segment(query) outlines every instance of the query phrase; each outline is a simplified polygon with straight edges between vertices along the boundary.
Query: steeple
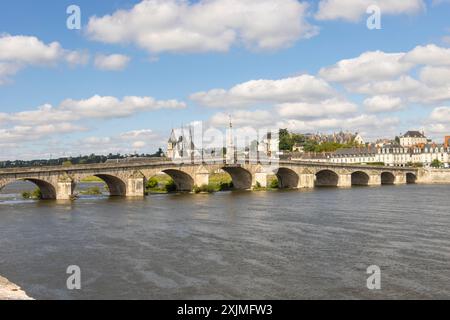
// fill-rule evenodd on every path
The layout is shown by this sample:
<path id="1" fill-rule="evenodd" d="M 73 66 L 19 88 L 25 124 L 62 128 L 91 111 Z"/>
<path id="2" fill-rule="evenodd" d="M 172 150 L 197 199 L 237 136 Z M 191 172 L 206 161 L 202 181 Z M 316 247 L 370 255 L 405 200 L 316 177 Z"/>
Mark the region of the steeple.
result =
<path id="1" fill-rule="evenodd" d="M 235 162 L 235 153 L 234 138 L 232 120 L 231 113 L 229 116 L 229 127 L 227 131 L 226 148 L 226 163 L 231 164 Z"/>

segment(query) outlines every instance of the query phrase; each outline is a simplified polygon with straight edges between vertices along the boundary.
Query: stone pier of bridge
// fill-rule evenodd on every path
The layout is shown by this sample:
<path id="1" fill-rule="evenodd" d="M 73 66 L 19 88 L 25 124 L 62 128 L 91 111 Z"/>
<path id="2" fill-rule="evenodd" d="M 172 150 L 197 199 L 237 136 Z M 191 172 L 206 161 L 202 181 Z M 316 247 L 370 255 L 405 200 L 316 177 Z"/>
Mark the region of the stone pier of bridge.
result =
<path id="1" fill-rule="evenodd" d="M 266 165 L 259 163 L 248 163 L 229 165 L 222 162 L 217 162 L 212 164 L 200 163 L 176 163 L 166 161 L 154 163 L 115 163 L 84 165 L 65 167 L 24 168 L 0 170 L 0 189 L 10 183 L 20 180 L 25 180 L 34 183 L 41 191 L 43 199 L 72 200 L 75 195 L 75 186 L 88 177 L 95 176 L 105 181 L 111 196 L 144 197 L 147 180 L 164 172 L 171 177 L 179 191 L 192 191 L 195 186 L 209 185 L 211 175 L 218 172 L 225 172 L 229 174 L 236 189 L 247 190 L 257 187 L 268 187 L 268 176 L 276 176 L 280 188 L 303 189 L 318 187 L 336 187 L 347 188 L 353 185 L 376 186 L 384 184 L 398 184 L 415 183 L 418 170 L 413 168 L 400 168 L 314 163 L 306 163 L 289 161 Z"/>

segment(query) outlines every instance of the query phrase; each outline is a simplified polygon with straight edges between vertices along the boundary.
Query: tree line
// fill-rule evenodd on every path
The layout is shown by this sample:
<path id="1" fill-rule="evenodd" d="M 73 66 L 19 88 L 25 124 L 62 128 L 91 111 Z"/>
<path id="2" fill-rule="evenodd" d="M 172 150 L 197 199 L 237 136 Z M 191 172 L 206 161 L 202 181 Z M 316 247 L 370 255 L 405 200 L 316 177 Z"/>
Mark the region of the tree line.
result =
<path id="1" fill-rule="evenodd" d="M 125 159 L 132 156 L 128 155 L 123 155 L 119 153 L 115 154 L 111 153 L 107 155 L 98 155 L 94 154 L 86 155 L 82 155 L 74 157 L 62 157 L 54 159 L 46 159 L 26 160 L 4 161 L 0 161 L 0 168 L 17 168 L 24 167 L 47 166 L 71 165 L 86 164 L 104 163 L 108 160 Z M 153 154 L 135 154 L 131 157 L 159 157 L 165 155 L 160 147 L 159 150 Z"/>
<path id="2" fill-rule="evenodd" d="M 310 139 L 306 136 L 302 134 L 291 133 L 286 129 L 279 129 L 279 149 L 282 151 L 292 151 L 294 145 L 299 144 L 297 145 L 303 146 L 305 152 L 315 152 L 319 153 L 324 152 L 333 152 L 339 149 L 344 148 L 349 148 L 354 147 L 359 145 L 355 142 L 345 143 L 345 144 L 334 142 L 326 142 L 318 143 L 317 141 Z"/>

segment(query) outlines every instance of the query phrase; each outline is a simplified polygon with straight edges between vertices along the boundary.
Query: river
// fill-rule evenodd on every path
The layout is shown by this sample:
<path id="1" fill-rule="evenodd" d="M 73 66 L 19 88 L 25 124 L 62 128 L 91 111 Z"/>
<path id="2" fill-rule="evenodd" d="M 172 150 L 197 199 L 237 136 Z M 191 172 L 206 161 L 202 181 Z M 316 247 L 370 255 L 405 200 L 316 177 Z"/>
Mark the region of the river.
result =
<path id="1" fill-rule="evenodd" d="M 17 183 L 6 187 L 0 194 L 0 274 L 18 285 L 35 299 L 359 299 L 411 299 L 450 298 L 450 185 L 414 185 L 371 187 L 354 187 L 350 189 L 323 188 L 306 191 L 226 192 L 211 194 L 159 194 L 136 200 L 103 196 L 84 196 L 73 202 L 21 200 L 20 192 L 28 185 Z M 81 290 L 68 290 L 66 285 L 68 265 L 78 265 L 81 270 Z M 381 268 L 381 290 L 368 290 L 366 268 L 375 264 Z"/>

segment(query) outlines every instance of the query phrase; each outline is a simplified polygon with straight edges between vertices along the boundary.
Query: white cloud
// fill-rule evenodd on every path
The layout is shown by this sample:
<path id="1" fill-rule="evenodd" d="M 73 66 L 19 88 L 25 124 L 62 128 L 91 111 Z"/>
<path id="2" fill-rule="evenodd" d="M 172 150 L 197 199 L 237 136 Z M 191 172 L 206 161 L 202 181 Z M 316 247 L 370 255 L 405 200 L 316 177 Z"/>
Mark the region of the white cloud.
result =
<path id="1" fill-rule="evenodd" d="M 20 142 L 35 141 L 42 138 L 47 137 L 51 135 L 72 133 L 76 132 L 85 131 L 86 128 L 74 124 L 62 122 L 63 123 L 41 125 L 33 126 L 25 126 L 21 125 L 10 128 L 4 129 L 0 129 L 0 135 L 2 138 L 2 143 Z"/>
<path id="2" fill-rule="evenodd" d="M 290 119 L 281 121 L 277 123 L 277 128 L 286 128 L 293 131 L 302 132 L 318 132 L 342 130 L 348 130 L 361 133 L 364 137 L 374 138 L 378 136 L 387 134 L 389 132 L 394 133 L 399 122 L 399 118 L 380 118 L 373 115 L 362 114 L 351 118 L 329 118 L 309 120 L 302 120 Z"/>
<path id="3" fill-rule="evenodd" d="M 253 111 L 243 110 L 238 110 L 231 113 L 233 125 L 237 126 L 241 126 L 257 125 L 259 126 L 268 124 L 273 123 L 274 118 L 272 113 L 266 110 L 257 110 Z M 219 127 L 227 127 L 229 123 L 230 119 L 230 114 L 220 112 L 212 116 L 209 121 L 211 125 Z"/>
<path id="4" fill-rule="evenodd" d="M 418 46 L 408 52 L 390 53 L 379 51 L 362 53 L 358 58 L 341 60 L 334 65 L 320 69 L 319 75 L 329 82 L 342 83 L 348 92 L 363 94 L 371 96 L 389 96 L 393 98 L 400 98 L 406 103 L 433 104 L 442 103 L 450 99 L 450 72 L 448 67 L 450 63 L 450 49 L 440 47 L 432 44 L 424 46 Z M 374 110 L 379 108 L 371 106 Z"/>
<path id="5" fill-rule="evenodd" d="M 335 90 L 325 81 L 310 75 L 300 75 L 302 76 L 288 78 L 277 80 L 254 80 L 242 83 L 235 86 L 228 90 L 222 89 L 214 89 L 207 92 L 199 92 L 191 95 L 190 98 L 201 105 L 209 107 L 245 107 L 260 103 L 277 103 L 307 101 L 317 101 L 335 96 Z"/>
<path id="6" fill-rule="evenodd" d="M 117 54 L 108 55 L 98 54 L 95 59 L 94 64 L 97 68 L 101 70 L 112 71 L 119 71 L 125 69 L 130 61 L 130 57 L 129 57 L 125 55 Z"/>
<path id="7" fill-rule="evenodd" d="M 445 48 L 439 47 L 433 44 L 430 44 L 426 46 L 418 46 L 406 54 L 404 58 L 404 61 L 418 65 L 421 64 L 433 66 L 450 66 L 450 48 Z"/>
<path id="8" fill-rule="evenodd" d="M 295 0 L 203 0 L 193 3 L 182 0 L 143 0 L 129 10 L 119 10 L 110 15 L 90 18 L 87 28 L 88 35 L 91 39 L 107 43 L 120 44 L 132 43 L 152 53 L 169 52 L 206 52 L 210 51 L 223 52 L 229 50 L 231 46 L 241 43 L 248 47 L 264 50 L 271 50 L 289 46 L 300 38 L 307 38 L 316 34 L 318 30 L 305 21 L 308 5 Z"/>
<path id="9" fill-rule="evenodd" d="M 318 11 L 315 16 L 316 19 L 321 20 L 334 20 L 339 19 L 352 22 L 358 22 L 367 14 L 366 11 L 369 6 L 374 5 L 378 6 L 381 10 L 381 14 L 392 15 L 408 14 L 409 15 L 418 13 L 425 10 L 426 6 L 423 0 L 403 0 L 399 1 L 385 0 L 321 0 L 318 7 Z"/>
<path id="10" fill-rule="evenodd" d="M 21 69 L 20 65 L 16 64 L 17 63 L 1 62 L 0 60 L 0 86 L 9 82 L 9 78 L 14 75 Z"/>
<path id="11" fill-rule="evenodd" d="M 71 153 L 75 155 L 92 153 L 101 154 L 118 153 L 125 154 L 131 154 L 135 152 L 142 153 L 153 153 L 158 147 L 164 147 L 163 142 L 165 143 L 166 137 L 164 138 L 152 130 L 148 129 L 144 129 L 140 130 L 135 130 L 121 133 L 115 136 L 93 136 L 81 139 L 74 142 L 70 145 Z"/>
<path id="12" fill-rule="evenodd" d="M 450 68 L 426 66 L 420 70 L 420 80 L 427 85 L 434 86 L 442 86 L 446 84 L 450 83 Z"/>
<path id="13" fill-rule="evenodd" d="M 441 106 L 433 109 L 429 117 L 425 123 L 427 127 L 427 131 L 433 134 L 438 135 L 448 135 L 450 132 L 450 106 Z"/>
<path id="14" fill-rule="evenodd" d="M 0 37 L 0 85 L 4 84 L 10 81 L 10 77 L 14 75 L 23 68 L 29 66 L 51 66 L 61 62 L 65 62 L 71 65 L 86 64 L 89 57 L 86 52 L 74 51 L 66 50 L 57 42 L 46 44 L 37 38 L 32 36 L 1 34 Z"/>
<path id="15" fill-rule="evenodd" d="M 146 145 L 147 147 L 147 143 L 144 141 L 135 141 L 134 143 L 133 141 L 132 147 L 136 149 L 141 149 L 145 147 Z"/>
<path id="16" fill-rule="evenodd" d="M 409 71 L 414 67 L 413 63 L 403 60 L 405 53 L 387 53 L 380 51 L 373 51 L 371 52 L 366 52 L 355 58 L 342 60 L 330 67 L 322 68 L 319 72 L 320 76 L 328 81 L 345 83 L 354 82 L 360 83 L 363 82 L 369 82 L 375 80 L 385 80 L 397 77 Z"/>
<path id="17" fill-rule="evenodd" d="M 328 117 L 331 115 L 348 114 L 357 112 L 358 108 L 356 104 L 342 99 L 330 99 L 321 101 L 316 103 L 287 103 L 281 104 L 277 106 L 277 110 L 280 116 L 284 117 L 293 118 L 323 117 Z"/>
<path id="18" fill-rule="evenodd" d="M 450 124 L 450 107 L 446 106 L 441 106 L 443 107 L 438 107 L 434 109 L 430 115 L 430 119 L 437 122 Z"/>
<path id="19" fill-rule="evenodd" d="M 401 98 L 382 95 L 383 96 L 375 96 L 364 100 L 364 107 L 365 105 L 367 111 L 372 112 L 384 112 L 395 111 L 400 109 L 403 108 L 403 103 L 401 99 Z"/>
<path id="20" fill-rule="evenodd" d="M 93 97 L 83 100 L 66 99 L 57 107 L 47 104 L 40 106 L 35 110 L 24 111 L 10 114 L 4 113 L 0 114 L 0 122 L 5 122 L 18 123 L 28 125 L 36 125 L 50 123 L 67 122 L 71 122 L 83 119 L 106 119 L 127 117 L 136 113 L 154 111 L 164 109 L 179 109 L 187 107 L 185 103 L 174 100 L 157 100 L 151 97 L 141 97 L 131 96 L 125 97 L 121 100 L 115 97 L 94 95 Z"/>
<path id="21" fill-rule="evenodd" d="M 415 79 L 409 76 L 402 76 L 397 79 L 393 80 L 381 81 L 375 81 L 367 83 L 359 84 L 354 84 L 353 86 L 349 86 L 350 91 L 369 95 L 397 95 L 410 94 L 418 90 L 422 87 L 421 83 Z"/>
<path id="22" fill-rule="evenodd" d="M 156 134 L 152 131 L 154 130 L 147 129 L 144 129 L 140 130 L 135 130 L 127 132 L 120 134 L 120 138 L 124 140 L 128 140 L 145 139 L 151 139 L 156 137 Z"/>
<path id="23" fill-rule="evenodd" d="M 161 109 L 179 109 L 187 107 L 185 103 L 174 100 L 159 101 L 151 97 L 145 97 L 129 96 L 125 97 L 121 100 L 115 97 L 109 96 L 102 96 L 96 95 L 88 99 L 80 100 L 66 99 L 60 105 L 59 110 L 64 111 L 70 111 L 75 117 L 82 118 L 102 118 L 102 119 L 126 117 L 139 112 L 160 110 Z"/>

